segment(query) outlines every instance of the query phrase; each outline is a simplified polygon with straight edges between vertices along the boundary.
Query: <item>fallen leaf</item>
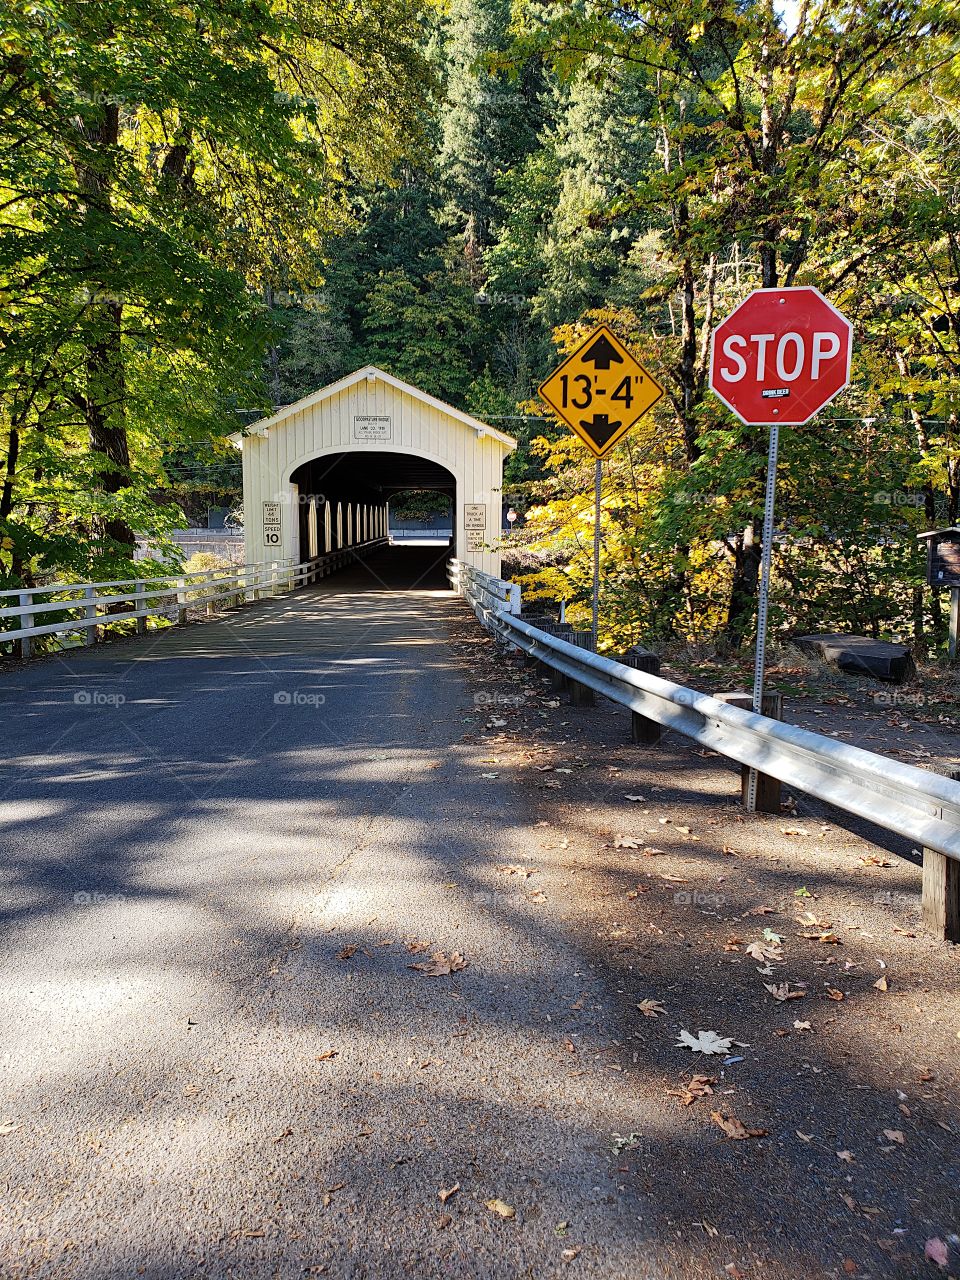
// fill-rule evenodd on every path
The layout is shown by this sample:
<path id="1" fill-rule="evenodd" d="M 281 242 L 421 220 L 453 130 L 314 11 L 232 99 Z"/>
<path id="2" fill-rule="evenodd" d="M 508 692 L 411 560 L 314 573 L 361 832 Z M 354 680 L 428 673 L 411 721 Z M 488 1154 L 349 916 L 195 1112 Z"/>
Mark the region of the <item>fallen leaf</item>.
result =
<path id="1" fill-rule="evenodd" d="M 849 1275 L 855 1274 L 858 1269 L 858 1264 L 853 1260 L 847 1257 L 842 1264 L 844 1272 Z"/>
<path id="2" fill-rule="evenodd" d="M 768 1130 L 764 1129 L 747 1129 L 739 1119 L 731 1115 L 726 1115 L 719 1111 L 712 1111 L 710 1115 L 711 1120 L 722 1129 L 727 1136 L 735 1140 L 743 1140 L 749 1138 L 767 1136 Z"/>
<path id="3" fill-rule="evenodd" d="M 615 839 L 614 848 L 624 848 L 639 849 L 643 847 L 644 842 L 633 837 L 624 836 L 618 834 Z"/>
<path id="4" fill-rule="evenodd" d="M 855 1155 L 850 1151 L 848 1150 L 836 1151 L 836 1156 L 841 1162 L 850 1163 L 850 1164 L 855 1163 Z"/>
<path id="5" fill-rule="evenodd" d="M 419 971 L 426 976 L 445 976 L 461 971 L 469 965 L 457 951 L 452 952 L 449 958 L 441 951 L 433 953 L 430 961 L 407 965 L 408 968 Z"/>
<path id="6" fill-rule="evenodd" d="M 948 1262 L 948 1253 L 946 1244 L 941 1238 L 931 1238 L 926 1241 L 924 1253 L 925 1258 L 935 1263 L 942 1268 L 946 1267 Z"/>
<path id="7" fill-rule="evenodd" d="M 568 1262 L 574 1260 L 578 1256 L 581 1251 L 582 1246 L 577 1246 L 573 1247 L 568 1247 L 562 1250 L 561 1257 L 563 1261 Z"/>
<path id="8" fill-rule="evenodd" d="M 872 985 L 883 993 L 889 990 L 889 984 L 887 976 L 884 975 Z"/>
<path id="9" fill-rule="evenodd" d="M 782 1002 L 803 998 L 806 994 L 806 989 L 791 989 L 790 983 L 772 984 L 765 983 L 764 987 L 772 996 L 776 1000 Z"/>
<path id="10" fill-rule="evenodd" d="M 458 1193 L 462 1185 L 458 1182 L 447 1189 L 440 1189 L 438 1192 L 439 1200 L 444 1204 L 452 1197 Z"/>
<path id="11" fill-rule="evenodd" d="M 835 988 L 827 986 L 827 992 L 828 998 L 835 1001 L 843 1001 L 845 998 L 845 993 Z"/>
<path id="12" fill-rule="evenodd" d="M 897 1143 L 904 1146 L 906 1141 L 904 1132 L 899 1130 L 884 1129 L 883 1132 L 885 1138 L 889 1141 Z"/>
<path id="13" fill-rule="evenodd" d="M 442 1214 L 437 1220 L 435 1224 L 435 1230 L 443 1230 L 450 1226 L 453 1220 L 451 1215 L 447 1214 Z"/>
<path id="14" fill-rule="evenodd" d="M 720 1037 L 714 1030 L 699 1030 L 695 1038 L 690 1032 L 681 1029 L 677 1043 L 677 1047 L 684 1047 L 696 1052 L 707 1054 L 728 1054 L 734 1042 L 729 1038 Z"/>
<path id="15" fill-rule="evenodd" d="M 779 961 L 783 959 L 782 949 L 779 945 L 765 941 L 758 941 L 748 945 L 745 952 L 760 963 L 769 960 L 775 960 Z"/>
<path id="16" fill-rule="evenodd" d="M 819 933 L 811 932 L 798 935 L 805 939 L 815 940 L 826 943 L 836 944 L 840 945 L 841 941 L 834 933 L 828 931 Z"/>
<path id="17" fill-rule="evenodd" d="M 798 826 L 792 826 L 790 827 L 780 827 L 781 834 L 782 833 L 789 836 L 797 835 L 808 836 L 811 834 L 808 829 Z"/>
<path id="18" fill-rule="evenodd" d="M 333 1049 L 329 1049 L 315 1056 L 315 1060 L 319 1062 L 330 1060 L 338 1056 L 340 1050 Z"/>
<path id="19" fill-rule="evenodd" d="M 802 1032 L 812 1030 L 811 1023 L 808 1021 L 803 1021 L 795 1020 L 793 1025 L 795 1030 Z"/>
<path id="20" fill-rule="evenodd" d="M 648 998 L 643 1000 L 636 1006 L 642 1013 L 646 1017 L 657 1018 L 660 1014 L 664 1014 L 668 1012 L 666 1008 L 657 1000 Z"/>
<path id="21" fill-rule="evenodd" d="M 669 1090 L 668 1095 L 678 1097 L 682 1106 L 688 1106 L 700 1098 L 713 1093 L 712 1085 L 716 1083 L 716 1077 L 709 1077 L 701 1075 L 694 1075 L 688 1085 L 684 1086 L 678 1090 Z"/>
<path id="22" fill-rule="evenodd" d="M 512 1219 L 516 1217 L 516 1212 L 513 1206 L 510 1205 L 498 1198 L 495 1198 L 485 1201 L 485 1206 L 491 1211 L 503 1219 Z"/>
<path id="23" fill-rule="evenodd" d="M 5 1122 L 0 1125 L 0 1136 L 8 1136 L 21 1126 L 17 1123 L 13 1122 Z"/>
<path id="24" fill-rule="evenodd" d="M 358 945 L 346 945 L 337 952 L 336 958 L 339 960 L 351 959 L 358 949 Z"/>
<path id="25" fill-rule="evenodd" d="M 645 800 L 645 796 L 628 794 L 623 797 L 632 802 L 642 802 Z"/>

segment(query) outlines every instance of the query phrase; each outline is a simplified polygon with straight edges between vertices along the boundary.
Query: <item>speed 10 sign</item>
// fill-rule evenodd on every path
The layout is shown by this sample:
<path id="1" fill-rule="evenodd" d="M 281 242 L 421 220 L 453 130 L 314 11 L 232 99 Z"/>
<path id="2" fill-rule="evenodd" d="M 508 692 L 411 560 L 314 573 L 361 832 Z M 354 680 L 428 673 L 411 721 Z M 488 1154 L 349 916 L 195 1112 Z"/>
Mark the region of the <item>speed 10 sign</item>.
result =
<path id="1" fill-rule="evenodd" d="M 754 290 L 713 332 L 709 384 L 717 396 L 747 425 L 804 424 L 840 392 L 849 382 L 853 332 L 850 322 L 813 287 Z"/>

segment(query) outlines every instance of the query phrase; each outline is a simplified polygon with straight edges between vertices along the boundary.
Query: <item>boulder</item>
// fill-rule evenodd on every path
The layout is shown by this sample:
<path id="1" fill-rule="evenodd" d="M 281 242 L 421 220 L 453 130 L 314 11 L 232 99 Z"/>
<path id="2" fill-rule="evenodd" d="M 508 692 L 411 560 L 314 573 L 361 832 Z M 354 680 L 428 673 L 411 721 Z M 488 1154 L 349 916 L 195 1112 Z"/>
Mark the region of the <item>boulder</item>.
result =
<path id="1" fill-rule="evenodd" d="M 907 646 L 856 635 L 828 634 L 813 634 L 795 638 L 795 643 L 803 650 L 815 653 L 828 663 L 847 673 L 870 677 L 887 683 L 900 684 L 916 675 L 916 669 L 912 653 Z"/>

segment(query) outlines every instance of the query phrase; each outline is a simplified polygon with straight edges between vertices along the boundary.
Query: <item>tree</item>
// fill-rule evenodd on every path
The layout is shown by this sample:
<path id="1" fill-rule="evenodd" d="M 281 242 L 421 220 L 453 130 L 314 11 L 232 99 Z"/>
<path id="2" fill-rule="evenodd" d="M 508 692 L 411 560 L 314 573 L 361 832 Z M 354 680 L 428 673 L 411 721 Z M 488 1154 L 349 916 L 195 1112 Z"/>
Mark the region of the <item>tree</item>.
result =
<path id="1" fill-rule="evenodd" d="M 21 581 L 59 565 L 105 576 L 123 576 L 135 533 L 168 519 L 146 497 L 162 481 L 158 457 L 176 436 L 222 432 L 227 404 L 263 401 L 260 361 L 270 335 L 260 290 L 306 276 L 325 237 L 345 220 L 344 174 L 356 168 L 384 177 L 416 135 L 423 91 L 431 81 L 420 47 L 418 0 L 378 0 L 360 10 L 333 9 L 312 0 L 284 8 L 252 4 L 225 8 L 208 0 L 174 7 L 161 0 L 54 0 L 40 7 L 14 0 L 0 46 L 0 276 L 6 307 L 0 335 L 0 407 L 6 444 L 0 505 L 0 544 L 10 580 Z"/>
<path id="2" fill-rule="evenodd" d="M 909 238 L 908 225 L 894 217 L 876 218 L 860 199 L 861 178 L 871 178 L 875 155 L 863 142 L 877 120 L 956 57 L 956 20 L 949 6 L 916 0 L 895 7 L 871 0 L 838 8 L 825 0 L 802 0 L 790 29 L 768 0 L 743 5 L 714 0 L 680 4 L 673 0 L 626 6 L 604 0 L 588 8 L 521 5 L 516 56 L 520 62 L 538 52 L 566 77 L 596 76 L 596 66 L 633 66 L 643 73 L 653 106 L 648 125 L 656 142 L 647 174 L 615 207 L 630 208 L 648 232 L 660 279 L 651 271 L 640 299 L 651 337 L 657 337 L 671 404 L 682 434 L 688 468 L 697 467 L 705 434 L 721 424 L 715 408 L 706 402 L 707 340 L 718 315 L 750 287 L 816 282 L 840 298 L 858 270 Z M 726 421 L 721 427 L 733 474 L 744 479 L 735 508 L 745 519 L 721 538 L 731 567 L 725 634 L 728 644 L 740 645 L 750 632 L 760 562 L 759 513 L 764 449 L 756 431 Z M 673 333 L 662 335 L 661 307 L 669 301 Z"/>

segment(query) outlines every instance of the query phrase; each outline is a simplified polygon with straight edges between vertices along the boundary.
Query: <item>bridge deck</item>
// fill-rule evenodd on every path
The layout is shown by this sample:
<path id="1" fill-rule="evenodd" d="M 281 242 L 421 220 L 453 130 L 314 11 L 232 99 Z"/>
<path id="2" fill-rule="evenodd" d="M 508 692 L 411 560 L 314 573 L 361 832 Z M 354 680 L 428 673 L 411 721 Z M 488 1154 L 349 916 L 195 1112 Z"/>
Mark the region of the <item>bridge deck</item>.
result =
<path id="1" fill-rule="evenodd" d="M 8 1186 L 15 1208 L 0 1249 L 4 1275 L 108 1276 L 267 1275 L 282 1252 L 284 1277 L 326 1261 L 335 1275 L 400 1275 L 412 1256 L 459 1275 L 517 1275 L 547 1250 L 559 1255 L 555 1224 L 574 1215 L 597 1236 L 622 1235 L 627 1218 L 606 1196 L 606 1162 L 587 1118 L 596 1077 L 570 1081 L 570 1056 L 555 1032 L 579 998 L 594 1011 L 599 993 L 575 948 L 538 922 L 536 907 L 497 897 L 495 865 L 523 860 L 532 842 L 522 814 L 505 815 L 494 784 L 465 763 L 473 695 L 446 638 L 464 606 L 438 587 L 434 549 L 401 549 L 309 591 L 149 640 L 42 661 L 7 678 L 2 688 L 6 757 L 0 804 L 6 864 L 3 1038 L 8 1074 L 3 1107 L 25 1121 L 3 1154 L 17 1153 Z M 460 1181 L 480 1211 L 454 1237 L 435 1232 L 439 1189 Z M 498 1196 L 519 1206 L 535 1200 L 539 1216 L 504 1248 L 481 1201 Z M 470 967 L 455 977 L 428 977 L 410 968 L 435 951 L 463 953 Z M 605 1128 L 640 1124 L 634 1101 L 605 1083 Z M 362 1241 L 367 1270 L 347 1259 Z"/>

